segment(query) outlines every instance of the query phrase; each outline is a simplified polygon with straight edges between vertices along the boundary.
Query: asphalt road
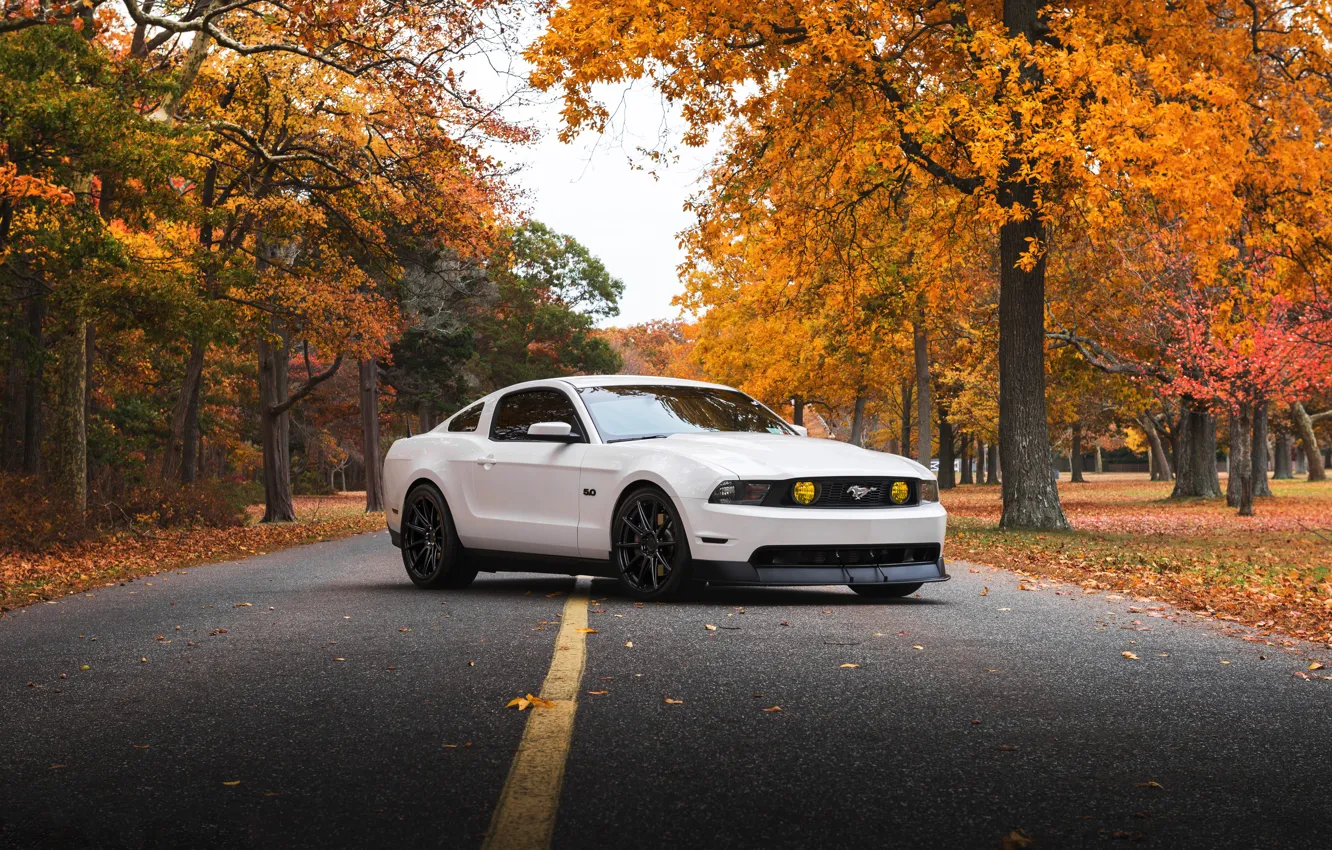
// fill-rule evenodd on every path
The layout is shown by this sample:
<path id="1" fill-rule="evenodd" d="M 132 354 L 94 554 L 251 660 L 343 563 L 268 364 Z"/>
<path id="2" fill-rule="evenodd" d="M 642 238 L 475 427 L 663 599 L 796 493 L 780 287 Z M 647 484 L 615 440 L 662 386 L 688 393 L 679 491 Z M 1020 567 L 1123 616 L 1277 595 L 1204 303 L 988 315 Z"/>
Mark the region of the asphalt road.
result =
<path id="1" fill-rule="evenodd" d="M 593 583 L 585 675 L 577 711 L 554 837 L 559 848 L 996 847 L 1018 827 L 1040 848 L 1116 846 L 1326 848 L 1332 804 L 1332 681 L 1297 677 L 1318 655 L 1239 639 L 1206 622 L 1147 603 L 1051 585 L 1024 592 L 1013 574 L 953 564 L 954 580 L 898 602 L 867 601 L 843 589 L 713 589 L 686 603 L 635 605 L 604 580 Z M 384 532 L 136 581 L 13 612 L 0 621 L 0 847 L 479 847 L 528 718 L 504 703 L 539 687 L 548 669 L 568 578 L 485 574 L 466 592 L 424 592 L 409 584 Z"/>

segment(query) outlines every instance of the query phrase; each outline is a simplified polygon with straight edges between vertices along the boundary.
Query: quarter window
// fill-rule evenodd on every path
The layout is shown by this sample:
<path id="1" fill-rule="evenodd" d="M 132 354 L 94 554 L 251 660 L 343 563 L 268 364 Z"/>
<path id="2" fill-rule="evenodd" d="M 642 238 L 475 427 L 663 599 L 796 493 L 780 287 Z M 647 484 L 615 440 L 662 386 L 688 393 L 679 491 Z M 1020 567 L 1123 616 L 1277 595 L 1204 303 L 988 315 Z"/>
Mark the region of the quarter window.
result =
<path id="1" fill-rule="evenodd" d="M 571 427 L 573 436 L 582 436 L 582 430 L 577 414 L 568 398 L 563 393 L 552 390 L 534 390 L 510 394 L 499 401 L 491 431 L 491 439 L 498 441 L 520 441 L 529 439 L 527 433 L 531 425 L 543 422 L 567 422 Z"/>
<path id="2" fill-rule="evenodd" d="M 484 403 L 478 402 L 455 416 L 450 420 L 447 430 L 451 432 L 475 432 L 478 427 Z"/>

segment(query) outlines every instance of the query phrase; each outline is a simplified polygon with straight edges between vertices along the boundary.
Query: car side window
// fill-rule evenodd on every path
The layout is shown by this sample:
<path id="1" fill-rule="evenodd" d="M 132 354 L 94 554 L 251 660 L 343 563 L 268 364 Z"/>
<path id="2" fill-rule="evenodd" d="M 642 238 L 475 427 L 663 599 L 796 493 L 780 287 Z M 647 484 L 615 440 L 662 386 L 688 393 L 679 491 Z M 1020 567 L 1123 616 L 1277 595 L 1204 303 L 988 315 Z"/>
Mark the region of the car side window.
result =
<path id="1" fill-rule="evenodd" d="M 478 402 L 457 415 L 451 419 L 447 428 L 448 432 L 475 432 L 478 427 L 484 403 Z"/>
<path id="2" fill-rule="evenodd" d="M 556 390 L 533 390 L 510 394 L 499 401 L 491 428 L 491 439 L 498 441 L 523 441 L 529 439 L 527 432 L 531 425 L 542 422 L 567 422 L 572 428 L 572 435 L 581 436 L 583 432 L 578 416 L 567 396 Z"/>

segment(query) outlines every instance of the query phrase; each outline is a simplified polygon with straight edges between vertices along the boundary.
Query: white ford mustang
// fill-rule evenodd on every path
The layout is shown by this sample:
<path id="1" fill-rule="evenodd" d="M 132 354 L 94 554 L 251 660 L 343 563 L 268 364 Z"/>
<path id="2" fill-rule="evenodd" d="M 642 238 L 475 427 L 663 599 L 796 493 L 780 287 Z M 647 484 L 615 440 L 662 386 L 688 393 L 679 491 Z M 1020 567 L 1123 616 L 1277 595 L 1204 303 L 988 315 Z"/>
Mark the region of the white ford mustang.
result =
<path id="1" fill-rule="evenodd" d="M 667 598 L 690 582 L 785 585 L 845 584 L 868 596 L 899 597 L 914 593 L 923 583 L 948 580 L 942 555 L 946 521 L 934 474 L 911 460 L 830 440 L 812 439 L 748 395 L 729 387 L 693 381 L 633 376 L 586 376 L 536 381 L 508 387 L 477 401 L 429 432 L 393 443 L 385 462 L 387 522 L 411 580 L 421 587 L 464 587 L 482 570 L 542 571 L 615 577 L 634 598 Z"/>

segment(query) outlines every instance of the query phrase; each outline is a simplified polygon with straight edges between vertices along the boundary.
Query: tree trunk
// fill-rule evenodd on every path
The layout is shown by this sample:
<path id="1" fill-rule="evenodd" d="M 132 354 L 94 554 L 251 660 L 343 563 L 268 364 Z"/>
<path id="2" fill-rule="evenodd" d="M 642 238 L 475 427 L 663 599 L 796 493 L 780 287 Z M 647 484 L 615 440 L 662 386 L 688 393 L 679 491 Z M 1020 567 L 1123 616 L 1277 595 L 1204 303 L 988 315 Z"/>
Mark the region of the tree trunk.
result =
<path id="1" fill-rule="evenodd" d="M 795 395 L 792 400 L 793 408 L 793 424 L 803 426 L 804 424 L 804 411 L 805 403 L 799 395 Z"/>
<path id="2" fill-rule="evenodd" d="M 1050 471 L 1050 450 L 1045 392 L 1045 257 L 1042 253 L 1029 270 L 1018 266 L 1022 255 L 1035 246 L 1043 252 L 1046 247 L 1044 226 L 1038 212 L 1035 187 L 1023 174 L 1036 164 L 1011 155 L 1001 168 L 997 198 L 1001 208 L 1022 210 L 1023 218 L 1006 221 L 1000 228 L 999 361 L 999 452 L 1003 470 L 1003 511 L 1000 524 L 1002 528 L 1066 529 L 1068 525 L 1061 506 L 1055 480 Z M 1010 36 L 1021 36 L 1034 45 L 1042 25 L 1038 14 L 1045 0 L 1003 0 L 1003 21 Z M 1030 61 L 1021 67 L 1021 78 L 1037 87 L 1041 84 L 1039 70 Z M 1017 135 L 1026 135 L 1017 112 L 1011 115 Z"/>
<path id="3" fill-rule="evenodd" d="M 1231 480 L 1236 483 L 1236 505 L 1240 516 L 1251 516 L 1253 512 L 1253 463 L 1251 454 L 1253 433 L 1253 407 L 1250 403 L 1240 404 L 1238 411 L 1232 415 L 1231 446 Z"/>
<path id="4" fill-rule="evenodd" d="M 1271 497 L 1272 493 L 1268 479 L 1269 455 L 1268 437 L 1269 427 L 1268 405 L 1265 399 L 1256 403 L 1253 408 L 1251 450 L 1251 458 L 1253 489 L 1253 498 Z"/>
<path id="5" fill-rule="evenodd" d="M 1283 428 L 1276 434 L 1275 441 L 1273 480 L 1289 480 L 1293 478 L 1291 458 L 1293 447 L 1293 439 L 1291 434 Z"/>
<path id="6" fill-rule="evenodd" d="M 1083 473 L 1082 440 L 1082 429 L 1080 421 L 1075 421 L 1072 426 L 1070 464 L 1070 482 L 1086 483 Z"/>
<path id="7" fill-rule="evenodd" d="M 1314 429 L 1312 419 L 1300 402 L 1292 402 L 1290 406 L 1292 418 L 1298 433 L 1307 465 L 1309 481 L 1321 481 L 1326 479 L 1323 461 Z"/>
<path id="8" fill-rule="evenodd" d="M 918 320 L 914 327 L 913 337 L 916 385 L 918 434 L 917 435 L 917 461 L 928 468 L 931 458 L 931 397 L 929 381 L 928 342 L 927 330 L 922 319 Z"/>
<path id="9" fill-rule="evenodd" d="M 258 378 L 265 500 L 264 522 L 282 522 L 295 520 L 291 483 L 290 437 L 290 418 L 288 409 L 281 407 L 288 398 L 289 341 L 286 332 L 274 330 L 273 335 L 261 334 L 258 344 Z"/>
<path id="10" fill-rule="evenodd" d="M 1103 473 L 1103 462 L 1101 445 L 1098 442 L 1095 448 L 1095 472 L 1099 474 Z"/>
<path id="11" fill-rule="evenodd" d="M 1240 498 L 1241 478 L 1237 473 L 1237 460 L 1242 458 L 1247 465 L 1249 432 L 1245 432 L 1243 436 L 1247 446 L 1237 451 L 1235 444 L 1240 435 L 1239 411 L 1232 409 L 1229 415 L 1228 428 L 1230 445 L 1226 461 L 1226 469 L 1228 476 L 1226 492 L 1226 507 L 1240 507 Z"/>
<path id="12" fill-rule="evenodd" d="M 909 379 L 903 379 L 900 386 L 901 390 L 901 428 L 900 453 L 904 456 L 909 456 L 912 444 L 912 401 L 913 381 Z"/>
<path id="13" fill-rule="evenodd" d="M 1216 431 L 1214 417 L 1202 407 L 1185 410 L 1176 438 L 1177 460 L 1175 485 L 1171 494 L 1172 499 L 1197 497 L 1204 498 L 1215 498 L 1222 496 L 1216 466 Z"/>
<path id="14" fill-rule="evenodd" d="M 1000 483 L 1001 474 L 999 453 L 995 444 L 986 443 L 986 478 L 985 483 L 989 485 L 995 485 Z"/>
<path id="15" fill-rule="evenodd" d="M 173 410 L 168 441 L 164 451 L 161 474 L 164 480 L 193 480 L 185 478 L 185 458 L 189 441 L 193 432 L 193 423 L 197 421 L 198 401 L 201 384 L 201 377 L 205 358 L 206 346 L 198 340 L 192 340 L 180 392 Z"/>
<path id="16" fill-rule="evenodd" d="M 866 395 L 862 393 L 857 395 L 855 403 L 850 437 L 850 441 L 853 445 L 864 446 L 864 426 L 865 410 L 867 399 Z"/>
<path id="17" fill-rule="evenodd" d="M 58 399 L 56 413 L 56 437 L 58 452 L 55 474 L 57 488 L 75 521 L 81 523 L 87 511 L 86 396 L 86 359 L 87 323 L 80 307 L 76 306 L 74 319 L 69 325 L 58 347 Z"/>
<path id="18" fill-rule="evenodd" d="M 418 433 L 425 433 L 435 426 L 432 420 L 433 409 L 431 402 L 425 398 L 418 401 Z"/>
<path id="19" fill-rule="evenodd" d="M 380 446 L 379 399 L 378 382 L 378 365 L 374 359 L 359 361 L 360 397 L 360 407 L 363 442 L 363 453 L 366 482 L 366 512 L 384 512 L 382 461 Z"/>
<path id="20" fill-rule="evenodd" d="M 22 440 L 21 471 L 27 475 L 37 475 L 41 470 L 41 446 L 43 434 L 43 397 L 46 354 L 46 343 L 44 328 L 48 304 L 44 291 L 39 291 L 29 300 L 27 314 L 28 357 L 24 367 L 26 371 L 22 396 Z"/>
<path id="21" fill-rule="evenodd" d="M 940 413 L 938 425 L 939 431 L 939 464 L 937 478 L 940 489 L 951 489 L 955 487 L 956 482 L 954 470 L 954 435 L 952 426 L 947 420 L 940 407 Z"/>
<path id="22" fill-rule="evenodd" d="M 1171 465 L 1162 445 L 1161 439 L 1153 421 L 1149 414 L 1141 414 L 1138 418 L 1138 422 L 1143 429 L 1149 444 L 1149 464 L 1151 480 L 1168 481 L 1172 477 Z"/>
<path id="23" fill-rule="evenodd" d="M 23 317 L 15 316 L 11 326 L 15 329 L 10 338 L 9 365 L 5 383 L 3 457 L 0 466 L 9 471 L 35 473 L 38 454 L 33 457 L 32 469 L 28 464 L 30 449 L 38 446 L 38 429 L 35 424 L 40 418 L 44 353 L 43 325 L 46 311 L 46 298 L 39 285 L 28 298 Z"/>
<path id="24" fill-rule="evenodd" d="M 200 446 L 202 438 L 199 426 L 199 402 L 202 379 L 196 378 L 188 407 L 187 407 L 182 447 L 180 471 L 180 481 L 184 484 L 193 483 L 197 478 L 199 458 L 201 451 Z"/>
<path id="25" fill-rule="evenodd" d="M 961 445 L 960 470 L 960 484 L 965 485 L 970 485 L 974 483 L 972 467 L 971 448 L 971 441 L 969 437 L 964 436 Z"/>

